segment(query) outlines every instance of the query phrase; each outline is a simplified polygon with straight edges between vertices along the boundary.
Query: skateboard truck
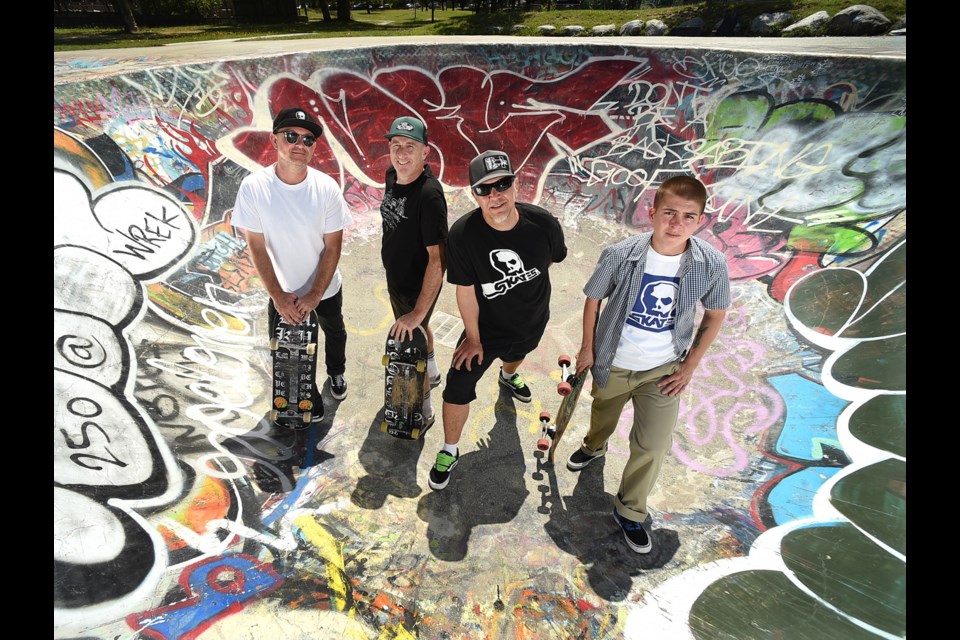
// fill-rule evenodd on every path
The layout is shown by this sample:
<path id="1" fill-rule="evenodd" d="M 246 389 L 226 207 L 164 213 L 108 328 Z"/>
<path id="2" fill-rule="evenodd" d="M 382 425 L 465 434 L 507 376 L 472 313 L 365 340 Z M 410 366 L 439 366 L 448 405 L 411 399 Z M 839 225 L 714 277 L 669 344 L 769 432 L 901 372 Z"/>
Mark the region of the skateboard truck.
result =
<path id="1" fill-rule="evenodd" d="M 568 380 L 572 376 L 572 372 L 570 368 L 571 360 L 568 355 L 561 355 L 558 360 L 558 364 L 561 369 L 561 381 L 558 385 L 557 390 L 559 394 L 564 397 L 570 394 L 572 390 L 572 386 Z"/>
<path id="2" fill-rule="evenodd" d="M 546 451 L 550 449 L 551 441 L 554 436 L 556 429 L 555 425 L 550 424 L 551 415 L 545 411 L 541 413 L 539 418 L 541 423 L 541 433 L 540 437 L 537 441 L 537 449 L 541 451 Z"/>

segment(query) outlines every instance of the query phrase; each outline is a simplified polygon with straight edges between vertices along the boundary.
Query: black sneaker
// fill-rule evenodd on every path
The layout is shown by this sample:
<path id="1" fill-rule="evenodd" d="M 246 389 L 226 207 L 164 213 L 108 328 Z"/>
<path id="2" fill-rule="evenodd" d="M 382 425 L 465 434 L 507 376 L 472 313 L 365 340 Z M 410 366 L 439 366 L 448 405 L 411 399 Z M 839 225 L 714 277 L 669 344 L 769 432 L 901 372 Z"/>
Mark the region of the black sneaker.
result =
<path id="1" fill-rule="evenodd" d="M 649 536 L 641 523 L 630 520 L 620 515 L 615 508 L 614 513 L 614 519 L 620 527 L 623 532 L 626 541 L 629 547 L 635 552 L 641 554 L 650 553 L 652 546 Z"/>
<path id="2" fill-rule="evenodd" d="M 311 423 L 317 423 L 323 420 L 325 411 L 320 390 L 319 390 L 314 383 L 312 398 L 313 406 L 311 409 Z"/>
<path id="3" fill-rule="evenodd" d="M 530 403 L 532 394 L 530 389 L 525 383 L 520 373 L 515 373 L 508 379 L 504 379 L 502 368 L 498 377 L 500 384 L 509 390 L 515 399 L 525 403 Z"/>
<path id="4" fill-rule="evenodd" d="M 430 377 L 430 388 L 432 389 L 437 387 L 441 384 L 442 378 L 442 374 L 438 373 L 435 377 Z"/>
<path id="5" fill-rule="evenodd" d="M 331 394 L 334 399 L 339 400 L 343 400 L 347 395 L 347 382 L 343 374 L 329 376 Z"/>
<path id="6" fill-rule="evenodd" d="M 452 469 L 456 466 L 459 458 L 459 450 L 455 457 L 442 449 L 437 455 L 435 465 L 430 469 L 428 481 L 430 487 L 435 490 L 441 490 L 446 487 L 449 482 Z"/>
<path id="7" fill-rule="evenodd" d="M 605 450 L 599 454 L 591 455 L 585 453 L 579 448 L 569 456 L 567 463 L 567 468 L 573 471 L 578 471 L 584 468 L 592 461 L 604 455 Z"/>

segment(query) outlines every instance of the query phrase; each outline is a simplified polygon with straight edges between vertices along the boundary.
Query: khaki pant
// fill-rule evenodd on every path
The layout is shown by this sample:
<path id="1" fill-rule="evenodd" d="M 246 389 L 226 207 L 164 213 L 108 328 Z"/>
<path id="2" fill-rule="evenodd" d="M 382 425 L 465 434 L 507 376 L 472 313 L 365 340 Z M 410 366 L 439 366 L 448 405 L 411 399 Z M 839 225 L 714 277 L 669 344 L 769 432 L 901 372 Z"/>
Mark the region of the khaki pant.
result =
<path id="1" fill-rule="evenodd" d="M 580 449 L 588 455 L 601 455 L 605 452 L 608 439 L 615 431 L 623 408 L 628 400 L 632 400 L 634 411 L 633 423 L 629 436 L 629 457 L 624 469 L 615 505 L 620 516 L 642 523 L 647 517 L 647 498 L 656 483 L 664 458 L 672 444 L 672 436 L 678 416 L 679 398 L 662 394 L 656 383 L 679 368 L 679 361 L 673 361 L 647 371 L 633 371 L 612 367 L 606 386 L 601 388 L 594 382 L 592 389 L 591 423 Z"/>

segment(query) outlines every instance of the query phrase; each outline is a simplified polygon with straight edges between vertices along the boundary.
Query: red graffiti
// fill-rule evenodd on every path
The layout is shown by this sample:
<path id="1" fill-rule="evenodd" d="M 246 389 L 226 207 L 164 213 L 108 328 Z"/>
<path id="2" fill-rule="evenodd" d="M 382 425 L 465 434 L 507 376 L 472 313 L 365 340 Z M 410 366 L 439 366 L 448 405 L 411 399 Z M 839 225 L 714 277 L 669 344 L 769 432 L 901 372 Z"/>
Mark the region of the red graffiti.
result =
<path id="1" fill-rule="evenodd" d="M 389 165 L 388 141 L 383 137 L 393 119 L 402 115 L 418 116 L 427 124 L 437 177 L 448 186 L 467 187 L 469 160 L 486 149 L 501 149 L 509 155 L 521 180 L 521 198 L 531 199 L 547 167 L 559 154 L 552 139 L 575 151 L 598 142 L 618 132 L 608 116 L 608 107 L 600 103 L 605 95 L 627 79 L 641 64 L 635 60 L 599 60 L 586 63 L 572 73 L 550 81 L 539 81 L 508 71 L 488 72 L 468 66 L 449 67 L 434 76 L 416 69 L 395 69 L 377 73 L 373 79 L 346 71 L 334 71 L 319 76 L 319 88 L 283 76 L 261 89 L 267 91 L 271 114 L 290 104 L 308 105 L 325 128 L 327 138 L 319 141 L 312 165 L 343 183 L 345 174 L 356 171 L 343 165 L 350 162 L 370 181 L 379 182 Z M 244 132 L 235 139 L 236 148 L 263 167 L 275 161 L 275 155 L 267 141 L 268 132 Z M 339 153 L 330 148 L 331 139 Z"/>

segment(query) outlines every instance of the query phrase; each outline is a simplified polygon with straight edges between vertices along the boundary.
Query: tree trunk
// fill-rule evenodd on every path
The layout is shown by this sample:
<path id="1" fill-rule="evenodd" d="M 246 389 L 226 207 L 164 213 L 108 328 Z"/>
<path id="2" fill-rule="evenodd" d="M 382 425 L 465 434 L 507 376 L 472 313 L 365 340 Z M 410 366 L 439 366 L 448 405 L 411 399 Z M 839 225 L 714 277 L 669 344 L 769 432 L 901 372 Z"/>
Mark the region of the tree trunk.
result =
<path id="1" fill-rule="evenodd" d="M 345 23 L 350 21 L 351 15 L 350 17 L 351 6 L 349 0 L 337 0 L 338 16 L 338 22 Z"/>
<path id="2" fill-rule="evenodd" d="M 111 3 L 123 21 L 125 32 L 129 34 L 136 33 L 139 29 L 134 17 L 132 7 L 132 0 L 111 0 Z"/>
<path id="3" fill-rule="evenodd" d="M 327 0 L 321 0 L 319 4 L 320 4 L 321 11 L 323 18 L 323 22 L 331 22 L 332 20 L 329 7 Z"/>

